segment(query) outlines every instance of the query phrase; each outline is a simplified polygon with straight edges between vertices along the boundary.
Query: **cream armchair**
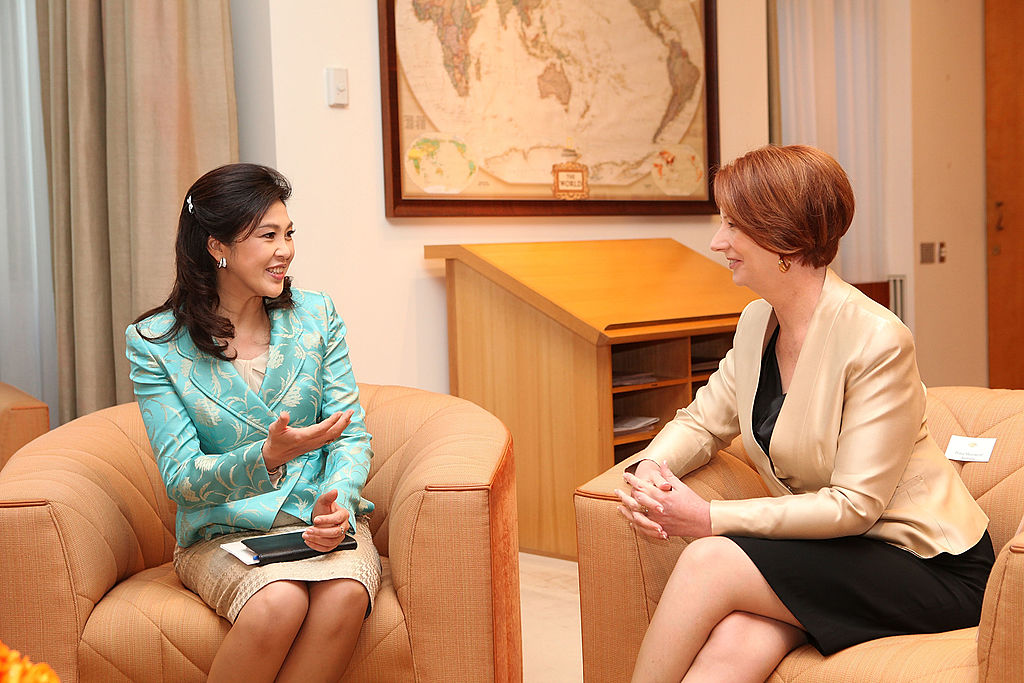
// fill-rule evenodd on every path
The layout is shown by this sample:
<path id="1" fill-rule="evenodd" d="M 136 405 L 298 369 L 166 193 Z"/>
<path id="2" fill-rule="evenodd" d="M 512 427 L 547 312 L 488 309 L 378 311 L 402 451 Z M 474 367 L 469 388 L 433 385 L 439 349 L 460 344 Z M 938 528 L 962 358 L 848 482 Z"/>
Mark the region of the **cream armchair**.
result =
<path id="1" fill-rule="evenodd" d="M 229 625 L 179 583 L 171 564 L 175 508 L 165 493 L 136 404 L 125 404 L 85 416 L 45 434 L 18 452 L 0 474 L 0 640 L 34 659 L 49 663 L 65 681 L 203 681 Z M 370 526 L 385 569 L 374 611 L 365 624 L 345 681 L 520 681 L 522 674 L 514 465 L 508 429 L 486 411 L 464 400 L 407 388 L 361 385 L 361 396 L 375 453 L 364 495 L 377 504 Z"/>
<path id="2" fill-rule="evenodd" d="M 996 437 L 995 450 L 989 463 L 954 463 L 965 483 L 991 519 L 989 530 L 998 556 L 986 590 L 980 626 L 946 633 L 891 637 L 863 643 L 824 658 L 808 644 L 788 654 L 769 679 L 773 682 L 955 681 L 992 683 L 1024 680 L 1024 534 L 1018 526 L 1024 512 L 1024 392 L 964 387 L 930 388 L 927 411 L 929 430 L 943 449 L 952 435 Z M 618 501 L 611 489 L 621 487 L 622 466 L 616 466 L 579 488 L 575 493 L 585 681 L 592 683 L 628 681 L 639 647 L 668 577 L 686 543 L 681 539 L 659 541 L 635 534 L 616 511 Z M 768 495 L 737 441 L 707 464 L 683 480 L 705 499 L 729 499 Z"/>

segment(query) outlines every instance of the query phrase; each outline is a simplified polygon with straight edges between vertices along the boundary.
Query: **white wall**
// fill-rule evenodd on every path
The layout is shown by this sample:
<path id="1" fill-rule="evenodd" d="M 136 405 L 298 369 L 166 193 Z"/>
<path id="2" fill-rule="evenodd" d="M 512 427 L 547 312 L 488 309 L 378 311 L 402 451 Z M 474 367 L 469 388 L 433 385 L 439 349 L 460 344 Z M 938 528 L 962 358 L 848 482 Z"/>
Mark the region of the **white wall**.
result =
<path id="1" fill-rule="evenodd" d="M 359 381 L 409 385 L 445 393 L 448 389 L 446 310 L 443 263 L 423 260 L 424 244 L 670 237 L 704 253 L 715 227 L 715 217 L 649 217 L 458 219 L 386 219 L 384 209 L 377 3 L 309 0 L 299 4 L 283 0 L 233 0 L 232 5 L 242 160 L 273 164 L 294 182 L 295 192 L 288 210 L 297 227 L 298 253 L 292 271 L 297 286 L 324 290 L 332 295 L 348 325 L 352 358 Z M 766 14 L 763 0 L 718 0 L 718 23 L 721 154 L 724 161 L 768 142 Z M 325 106 L 324 67 L 346 67 L 349 74 L 350 105 L 345 109 Z"/>
<path id="2" fill-rule="evenodd" d="M 914 249 L 922 242 L 946 242 L 948 255 L 946 263 L 915 264 L 915 335 L 922 378 L 929 385 L 988 385 L 985 214 L 984 6 L 976 0 L 911 0 L 911 86 L 908 103 L 912 112 L 912 192 Z"/>

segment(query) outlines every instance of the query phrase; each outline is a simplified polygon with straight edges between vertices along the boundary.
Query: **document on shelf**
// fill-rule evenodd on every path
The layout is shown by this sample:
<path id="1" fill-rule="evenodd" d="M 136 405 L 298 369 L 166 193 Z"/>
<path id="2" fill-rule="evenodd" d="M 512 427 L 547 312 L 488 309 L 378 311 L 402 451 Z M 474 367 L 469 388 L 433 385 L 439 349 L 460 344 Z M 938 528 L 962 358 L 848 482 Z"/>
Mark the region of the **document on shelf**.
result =
<path id="1" fill-rule="evenodd" d="M 699 373 L 712 372 L 718 369 L 721 359 L 715 358 L 700 358 L 694 357 L 691 362 L 691 372 L 695 374 Z"/>
<path id="2" fill-rule="evenodd" d="M 655 425 L 659 422 L 659 418 L 647 416 L 623 416 L 615 418 L 613 425 L 613 433 L 617 435 L 626 434 L 645 430 Z"/>
<path id="3" fill-rule="evenodd" d="M 656 382 L 658 378 L 653 372 L 643 372 L 630 374 L 618 373 L 613 373 L 612 382 L 612 387 L 638 385 Z"/>

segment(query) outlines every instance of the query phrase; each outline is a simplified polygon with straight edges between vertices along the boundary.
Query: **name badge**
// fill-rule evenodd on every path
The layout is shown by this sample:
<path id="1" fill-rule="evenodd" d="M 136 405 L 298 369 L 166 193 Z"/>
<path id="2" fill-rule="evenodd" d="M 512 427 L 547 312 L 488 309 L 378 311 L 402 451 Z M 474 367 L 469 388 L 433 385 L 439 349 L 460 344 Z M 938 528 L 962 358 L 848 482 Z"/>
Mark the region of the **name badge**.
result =
<path id="1" fill-rule="evenodd" d="M 992 438 L 968 437 L 953 435 L 950 439 L 945 454 L 948 459 L 967 462 L 986 462 L 990 460 L 996 439 Z"/>

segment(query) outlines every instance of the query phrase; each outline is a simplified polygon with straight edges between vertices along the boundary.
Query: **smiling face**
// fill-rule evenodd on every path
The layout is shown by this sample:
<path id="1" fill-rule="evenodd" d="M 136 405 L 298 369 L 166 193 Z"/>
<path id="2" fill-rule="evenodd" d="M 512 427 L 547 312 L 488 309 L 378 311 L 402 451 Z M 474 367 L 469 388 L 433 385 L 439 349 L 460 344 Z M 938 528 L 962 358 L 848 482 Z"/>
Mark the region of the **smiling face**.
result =
<path id="1" fill-rule="evenodd" d="M 226 268 L 217 270 L 217 287 L 221 299 L 243 300 L 254 297 L 276 298 L 282 293 L 288 268 L 294 256 L 293 226 L 285 206 L 280 200 L 272 205 L 258 222 L 256 228 L 243 238 L 225 245 L 211 237 L 209 248 L 211 254 L 216 261 L 223 256 L 227 262 Z"/>
<path id="2" fill-rule="evenodd" d="M 712 250 L 723 254 L 727 260 L 735 284 L 748 287 L 761 294 L 766 285 L 779 276 L 778 261 L 779 255 L 760 246 L 737 226 L 723 212 L 720 226 L 709 245 Z"/>

